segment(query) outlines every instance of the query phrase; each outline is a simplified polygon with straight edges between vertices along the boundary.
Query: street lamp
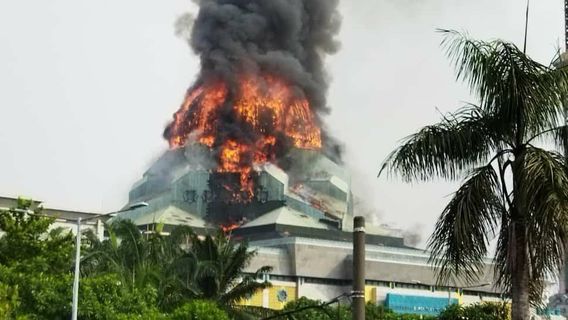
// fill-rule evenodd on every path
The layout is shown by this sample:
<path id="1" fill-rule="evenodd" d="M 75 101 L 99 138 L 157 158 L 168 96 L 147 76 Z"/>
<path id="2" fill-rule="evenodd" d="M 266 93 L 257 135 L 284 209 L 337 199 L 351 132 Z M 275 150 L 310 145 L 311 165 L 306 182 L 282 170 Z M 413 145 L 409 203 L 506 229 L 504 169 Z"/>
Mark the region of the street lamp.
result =
<path id="1" fill-rule="evenodd" d="M 134 204 L 123 210 L 97 215 L 87 218 L 83 220 L 80 217 L 75 220 L 77 229 L 76 234 L 76 245 L 75 260 L 74 279 L 73 286 L 72 309 L 72 320 L 77 320 L 78 306 L 78 293 L 79 289 L 80 269 L 80 259 L 81 237 L 81 221 L 86 221 L 106 216 L 113 216 L 118 213 L 127 211 L 142 207 L 148 206 L 148 203 L 144 202 L 140 202 Z M 74 221 L 71 219 L 65 219 L 69 221 Z"/>
<path id="2" fill-rule="evenodd" d="M 70 222 L 74 222 L 76 225 L 76 238 L 75 259 L 74 276 L 72 298 L 72 313 L 71 320 L 77 320 L 78 306 L 78 293 L 79 289 L 80 269 L 80 259 L 81 237 L 81 222 L 89 221 L 90 220 L 108 216 L 112 217 L 119 213 L 129 211 L 137 208 L 150 206 L 145 202 L 139 202 L 131 205 L 128 208 L 121 210 L 103 214 L 99 214 L 83 219 L 80 217 L 76 219 L 64 218 L 62 220 Z M 46 215 L 42 214 L 37 214 L 30 210 L 25 210 L 27 214 L 36 216 L 49 218 L 53 218 L 53 216 Z M 20 211 L 17 208 L 16 211 Z"/>

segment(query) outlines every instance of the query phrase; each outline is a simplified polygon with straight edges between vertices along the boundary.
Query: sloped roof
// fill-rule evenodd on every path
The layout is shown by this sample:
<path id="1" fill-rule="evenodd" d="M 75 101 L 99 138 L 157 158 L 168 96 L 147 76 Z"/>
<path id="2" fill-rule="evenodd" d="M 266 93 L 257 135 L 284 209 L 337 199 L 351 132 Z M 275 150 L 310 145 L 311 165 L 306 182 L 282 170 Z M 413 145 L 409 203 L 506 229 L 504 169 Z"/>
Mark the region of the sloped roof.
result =
<path id="1" fill-rule="evenodd" d="M 168 205 L 168 206 L 154 210 L 150 208 L 140 208 L 130 211 L 124 212 L 116 216 L 113 220 L 128 219 L 137 225 L 144 225 L 156 223 L 162 223 L 170 225 L 186 225 L 191 227 L 206 228 L 206 223 L 202 218 L 188 212 L 174 205 Z"/>
<path id="2" fill-rule="evenodd" d="M 307 215 L 285 206 L 269 212 L 251 221 L 244 224 L 239 228 L 244 229 L 259 226 L 276 224 L 298 226 L 310 228 L 323 229 L 329 229 L 328 226 Z"/>

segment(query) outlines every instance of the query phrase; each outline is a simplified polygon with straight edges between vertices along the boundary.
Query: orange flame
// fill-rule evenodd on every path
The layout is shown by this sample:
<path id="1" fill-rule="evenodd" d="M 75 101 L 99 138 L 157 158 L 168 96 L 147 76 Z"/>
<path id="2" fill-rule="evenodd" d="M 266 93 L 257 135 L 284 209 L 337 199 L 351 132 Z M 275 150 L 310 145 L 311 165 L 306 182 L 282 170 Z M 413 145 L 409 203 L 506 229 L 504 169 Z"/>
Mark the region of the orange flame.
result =
<path id="1" fill-rule="evenodd" d="M 234 191 L 239 201 L 251 201 L 254 188 L 251 175 L 253 165 L 274 161 L 276 157 L 275 151 L 277 145 L 292 145 L 297 148 L 308 149 L 320 149 L 322 144 L 321 131 L 308 101 L 299 89 L 291 86 L 285 81 L 272 75 L 260 75 L 245 74 L 240 76 L 235 93 L 230 94 L 226 83 L 220 80 L 213 80 L 200 85 L 189 91 L 181 107 L 174 115 L 174 120 L 169 128 L 168 140 L 171 148 L 184 146 L 191 134 L 197 136 L 197 141 L 211 148 L 218 148 L 219 153 L 217 172 L 240 173 L 240 189 Z M 223 112 L 227 112 L 228 99 L 233 100 L 229 109 L 238 123 L 230 125 L 237 125 L 241 131 L 249 130 L 248 140 L 222 137 L 217 130 L 223 123 Z"/>
<path id="2" fill-rule="evenodd" d="M 233 230 L 237 229 L 240 225 L 235 223 L 228 225 L 221 225 L 220 227 L 221 229 L 224 233 L 228 233 L 232 231 Z"/>

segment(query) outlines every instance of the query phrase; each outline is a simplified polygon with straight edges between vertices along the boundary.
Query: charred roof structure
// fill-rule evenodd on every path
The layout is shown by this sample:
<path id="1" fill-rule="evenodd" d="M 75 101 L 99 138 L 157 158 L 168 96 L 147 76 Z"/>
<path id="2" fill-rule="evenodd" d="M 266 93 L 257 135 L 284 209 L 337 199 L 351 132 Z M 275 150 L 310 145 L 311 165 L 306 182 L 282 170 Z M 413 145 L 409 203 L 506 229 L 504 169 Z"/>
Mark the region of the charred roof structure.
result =
<path id="1" fill-rule="evenodd" d="M 242 197 L 224 185 L 240 178 L 236 173 L 218 172 L 209 168 L 211 150 L 202 144 L 194 143 L 181 148 L 170 150 L 159 159 L 130 190 L 128 208 L 140 202 L 149 204 L 119 214 L 115 219 L 129 219 L 149 232 L 161 224 L 165 232 L 178 225 L 187 225 L 199 232 L 206 232 L 220 227 L 226 230 L 233 230 L 233 235 L 250 240 L 261 240 L 297 236 L 334 240 L 349 240 L 351 236 L 353 213 L 353 199 L 349 175 L 342 167 L 321 153 L 312 150 L 294 149 L 286 157 L 289 168 L 287 172 L 270 162 L 255 166 L 251 175 L 255 185 L 250 201 L 238 201 Z M 376 244 L 403 246 L 402 238 L 389 235 L 388 229 L 371 228 L 370 241 Z"/>

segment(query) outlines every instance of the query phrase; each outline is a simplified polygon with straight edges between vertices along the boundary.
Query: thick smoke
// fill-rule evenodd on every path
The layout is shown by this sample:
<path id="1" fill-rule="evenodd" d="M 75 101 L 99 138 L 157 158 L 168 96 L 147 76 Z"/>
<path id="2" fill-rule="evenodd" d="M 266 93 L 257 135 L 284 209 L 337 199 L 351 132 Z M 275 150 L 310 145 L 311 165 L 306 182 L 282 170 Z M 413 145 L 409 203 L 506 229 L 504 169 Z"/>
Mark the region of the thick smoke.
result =
<path id="1" fill-rule="evenodd" d="M 424 226 L 421 224 L 413 224 L 411 227 L 403 231 L 403 236 L 405 245 L 412 247 L 416 247 L 417 246 L 421 243 L 423 238 L 422 239 L 423 230 Z"/>
<path id="2" fill-rule="evenodd" d="M 324 55 L 335 53 L 340 45 L 334 38 L 340 29 L 341 17 L 337 10 L 338 0 L 202 0 L 197 2 L 199 6 L 199 12 L 194 22 L 190 41 L 190 45 L 201 60 L 202 70 L 202 77 L 222 75 L 227 80 L 234 80 L 234 76 L 244 71 L 251 72 L 261 71 L 278 74 L 301 88 L 310 101 L 314 110 L 326 110 L 327 76 L 324 69 Z"/>
<path id="3" fill-rule="evenodd" d="M 299 96 L 306 96 L 319 127 L 323 129 L 322 116 L 329 111 L 326 102 L 326 94 L 328 87 L 328 77 L 324 69 L 324 60 L 326 55 L 335 53 L 339 47 L 339 43 L 335 38 L 341 25 L 341 17 L 337 9 L 339 0 L 201 0 L 196 2 L 199 7 L 197 17 L 183 15 L 176 24 L 176 33 L 187 40 L 194 52 L 200 57 L 201 71 L 195 84 L 190 90 L 212 79 L 223 79 L 228 85 L 228 100 L 218 116 L 222 120 L 218 128 L 217 137 L 221 142 L 232 137 L 242 141 L 255 141 L 254 134 L 251 130 L 244 130 L 232 110 L 231 97 L 238 95 L 238 79 L 244 74 L 254 75 L 273 74 L 286 81 Z M 329 134 L 322 130 L 324 152 L 338 161 L 340 157 L 340 146 Z M 281 156 L 287 153 L 289 146 L 281 145 L 277 154 Z M 165 138 L 171 138 L 171 123 L 164 132 Z M 187 26 L 192 25 L 191 30 Z"/>

